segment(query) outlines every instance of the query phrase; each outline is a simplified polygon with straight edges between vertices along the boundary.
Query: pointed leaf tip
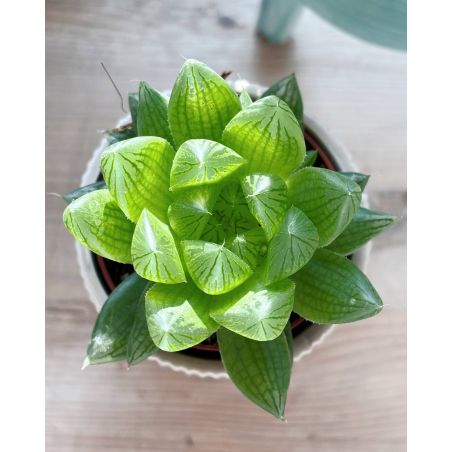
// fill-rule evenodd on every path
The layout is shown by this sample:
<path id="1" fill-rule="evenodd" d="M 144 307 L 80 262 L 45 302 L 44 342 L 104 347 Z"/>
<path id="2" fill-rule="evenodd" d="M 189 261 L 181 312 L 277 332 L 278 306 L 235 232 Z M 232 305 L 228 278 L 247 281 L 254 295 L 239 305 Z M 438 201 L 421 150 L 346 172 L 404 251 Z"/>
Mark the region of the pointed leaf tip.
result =
<path id="1" fill-rule="evenodd" d="M 358 184 L 346 177 L 336 172 L 322 168 L 306 167 L 292 174 L 287 181 L 290 201 L 304 213 L 314 223 L 319 235 L 319 246 L 323 247 L 332 242 L 347 226 L 351 221 L 360 204 L 361 198 L 361 190 Z"/>
<path id="2" fill-rule="evenodd" d="M 286 102 L 294 114 L 302 128 L 304 127 L 303 104 L 301 94 L 295 74 L 292 73 L 278 81 L 265 91 L 262 97 L 274 95 Z"/>
<path id="3" fill-rule="evenodd" d="M 204 292 L 211 295 L 217 295 L 229 292 L 249 278 L 253 272 L 249 265 L 224 246 L 214 243 L 197 240 L 187 240 L 181 242 L 182 251 L 187 269 L 196 285 Z"/>
<path id="4" fill-rule="evenodd" d="M 172 147 L 165 139 L 157 137 L 137 137 L 116 143 L 106 148 L 101 157 L 102 172 L 110 192 L 126 216 L 133 222 L 137 222 L 142 212 L 145 207 L 161 220 L 166 221 L 167 210 L 170 203 L 170 195 L 168 191 L 171 166 L 175 153 Z"/>
<path id="5" fill-rule="evenodd" d="M 144 209 L 137 223 L 133 237 L 131 251 L 135 271 L 144 278 L 153 281 L 168 284 L 178 284 L 186 281 L 182 263 L 180 259 L 176 244 L 168 226 L 146 209 Z"/>
<path id="6" fill-rule="evenodd" d="M 267 240 L 271 240 L 284 218 L 287 207 L 288 194 L 285 182 L 280 178 L 276 176 L 260 174 L 262 175 L 251 175 L 244 178 L 241 183 L 244 194 L 250 210 L 253 215 L 264 230 Z"/>
<path id="7" fill-rule="evenodd" d="M 368 279 L 349 259 L 325 249 L 319 249 L 308 264 L 292 277 L 296 284 L 294 311 L 304 318 L 313 322 L 330 324 L 347 323 L 367 318 L 379 313 L 383 307 L 382 300 Z"/>
<path id="8" fill-rule="evenodd" d="M 185 142 L 181 145 L 176 154 L 171 169 L 170 182 L 172 190 L 209 184 L 215 184 L 227 178 L 235 172 L 247 162 L 242 157 L 231 149 L 219 143 L 210 140 L 200 139 L 193 139 Z"/>
<path id="9" fill-rule="evenodd" d="M 190 282 L 176 285 L 155 284 L 146 294 L 146 315 L 148 327 L 153 341 L 160 349 L 171 352 L 182 350 L 202 342 L 215 332 L 218 326 L 214 320 L 210 318 L 209 312 L 211 297 L 203 293 Z"/>
<path id="10" fill-rule="evenodd" d="M 342 255 L 349 255 L 356 251 L 372 239 L 394 224 L 399 218 L 383 212 L 374 211 L 360 207 L 349 224 L 341 234 L 331 243 L 326 248 Z"/>
<path id="11" fill-rule="evenodd" d="M 86 356 L 83 362 L 81 369 L 82 371 L 87 368 L 90 364 L 90 360 L 89 360 L 88 356 Z"/>
<path id="12" fill-rule="evenodd" d="M 134 227 L 133 223 L 127 219 L 110 194 L 108 190 L 104 189 L 99 189 L 85 194 L 77 199 L 72 201 L 66 208 L 63 214 L 63 220 L 67 229 L 81 244 L 85 246 L 93 252 L 99 255 L 117 262 L 126 263 L 131 263 L 131 255 L 130 251 Z"/>
<path id="13" fill-rule="evenodd" d="M 306 215 L 298 208 L 292 206 L 287 212 L 280 227 L 269 244 L 268 248 L 266 264 L 267 281 L 270 282 L 279 280 L 290 276 L 302 268 L 312 257 L 319 244 L 319 238 L 318 233 L 314 225 Z"/>
<path id="14" fill-rule="evenodd" d="M 250 173 L 269 173 L 279 176 L 284 179 L 302 163 L 306 150 L 303 134 L 297 120 L 286 103 L 275 96 L 269 96 L 255 102 L 237 114 L 225 127 L 222 137 L 222 142 L 245 158 L 248 162 L 248 169 Z"/>
<path id="15" fill-rule="evenodd" d="M 139 86 L 139 97 L 137 111 L 137 132 L 138 136 L 153 136 L 160 137 L 166 140 L 171 144 L 173 144 L 173 139 L 170 131 L 168 119 L 168 100 L 161 93 L 154 89 L 148 84 L 142 81 Z"/>
<path id="16" fill-rule="evenodd" d="M 223 78 L 207 66 L 197 60 L 189 59 L 184 63 L 173 87 L 168 107 L 168 112 L 170 127 L 175 143 L 178 146 L 188 139 L 201 138 L 219 141 L 224 128 L 230 120 L 241 108 L 240 100 L 236 94 Z"/>
<path id="17" fill-rule="evenodd" d="M 217 297 L 210 311 L 211 317 L 221 325 L 231 331 L 253 340 L 260 341 L 266 341 L 273 340 L 281 334 L 286 326 L 293 308 L 294 293 L 295 287 L 294 283 L 288 279 L 271 284 L 266 284 L 262 274 L 258 273 L 236 289 L 224 295 Z"/>
<path id="18" fill-rule="evenodd" d="M 149 281 L 147 281 L 135 273 L 132 273 L 110 294 L 103 306 L 96 320 L 87 350 L 87 357 L 84 364 L 101 364 L 127 359 L 127 348 L 131 330 L 132 330 L 136 314 L 137 307 L 144 292 L 149 285 Z"/>
<path id="19" fill-rule="evenodd" d="M 286 338 L 284 334 L 270 341 L 255 341 L 244 337 L 220 327 L 217 334 L 223 364 L 231 380 L 242 393 L 255 404 L 279 419 L 284 417 L 285 407 L 291 372 L 292 362 Z"/>

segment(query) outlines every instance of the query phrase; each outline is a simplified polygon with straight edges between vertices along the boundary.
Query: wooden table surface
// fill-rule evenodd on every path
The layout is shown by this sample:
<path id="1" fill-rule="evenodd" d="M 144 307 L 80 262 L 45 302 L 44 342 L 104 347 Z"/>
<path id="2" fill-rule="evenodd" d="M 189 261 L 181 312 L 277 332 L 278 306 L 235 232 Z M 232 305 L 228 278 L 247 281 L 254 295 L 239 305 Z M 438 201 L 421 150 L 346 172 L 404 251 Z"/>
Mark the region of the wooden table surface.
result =
<path id="1" fill-rule="evenodd" d="M 47 336 L 47 452 L 219 451 L 396 452 L 406 448 L 406 352 L 405 347 L 406 293 L 406 219 L 374 241 L 368 274 L 387 305 L 377 318 L 338 327 L 328 340 L 294 367 L 286 413 L 288 422 L 283 424 L 251 405 L 227 380 L 215 381 L 186 376 L 147 362 L 129 371 L 120 363 L 80 370 L 89 336 L 96 315 L 84 289 L 76 264 L 73 239 L 67 234 L 60 220 L 64 205 L 60 198 L 47 196 Z M 98 63 L 104 61 L 123 93 L 135 89 L 138 80 L 146 80 L 159 89 L 169 89 L 185 56 L 200 59 L 217 70 L 232 69 L 242 77 L 267 85 L 294 70 L 302 87 L 306 112 L 318 119 L 347 146 L 363 172 L 372 174 L 368 189 L 373 207 L 405 216 L 406 202 L 406 54 L 366 44 L 334 28 L 307 11 L 299 22 L 293 43 L 278 48 L 262 42 L 253 32 L 258 10 L 258 0 L 132 1 L 94 0 L 48 0 L 47 5 L 47 166 L 47 192 L 63 193 L 77 186 L 87 161 L 100 139 L 100 131 L 113 125 L 121 114 L 117 97 Z"/>

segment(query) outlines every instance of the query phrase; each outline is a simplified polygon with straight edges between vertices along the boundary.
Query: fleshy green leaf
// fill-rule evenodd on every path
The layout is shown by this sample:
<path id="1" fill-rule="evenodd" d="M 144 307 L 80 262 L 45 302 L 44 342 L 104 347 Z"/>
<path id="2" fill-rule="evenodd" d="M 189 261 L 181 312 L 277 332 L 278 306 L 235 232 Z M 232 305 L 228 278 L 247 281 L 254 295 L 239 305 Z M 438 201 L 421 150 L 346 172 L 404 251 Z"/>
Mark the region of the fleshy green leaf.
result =
<path id="1" fill-rule="evenodd" d="M 226 236 L 232 237 L 245 231 L 258 227 L 258 223 L 250 212 L 249 208 L 242 189 L 238 182 L 234 182 L 228 184 L 222 189 L 214 209 L 217 219 L 221 224 Z"/>
<path id="2" fill-rule="evenodd" d="M 149 280 L 166 284 L 177 284 L 186 281 L 183 268 L 174 239 L 168 226 L 146 209 L 144 209 L 136 226 L 132 242 L 131 252 L 135 271 L 141 276 Z"/>
<path id="3" fill-rule="evenodd" d="M 277 82 L 264 92 L 263 97 L 274 95 L 286 102 L 291 109 L 298 121 L 302 128 L 304 123 L 303 114 L 303 104 L 301 95 L 295 75 L 296 74 L 290 74 Z"/>
<path id="4" fill-rule="evenodd" d="M 107 141 L 109 145 L 136 137 L 136 131 L 132 126 L 128 125 L 128 126 L 121 127 L 105 131 L 104 134 Z"/>
<path id="5" fill-rule="evenodd" d="M 316 160 L 318 156 L 318 152 L 314 150 L 310 150 L 308 151 L 307 151 L 304 159 L 302 163 L 301 168 L 310 167 L 314 166 Z"/>
<path id="6" fill-rule="evenodd" d="M 145 296 L 152 284 L 151 282 L 147 281 L 147 283 L 143 290 L 137 303 L 137 306 L 135 314 L 135 318 L 128 338 L 127 349 L 127 358 L 129 366 L 135 365 L 141 362 L 154 353 L 158 348 L 153 342 L 148 329 L 145 311 Z"/>
<path id="7" fill-rule="evenodd" d="M 215 321 L 210 318 L 209 313 L 211 298 L 199 290 L 191 283 L 185 283 L 176 285 L 170 285 L 155 284 L 146 295 L 146 314 L 148 327 L 153 341 L 162 350 L 173 352 L 188 348 L 201 342 L 215 332 L 218 327 Z"/>
<path id="8" fill-rule="evenodd" d="M 172 144 L 173 140 L 171 134 L 168 121 L 168 99 L 145 82 L 141 81 L 139 87 L 139 97 L 137 123 L 137 132 L 138 136 L 154 136 L 163 138 L 167 141 Z"/>
<path id="9" fill-rule="evenodd" d="M 169 207 L 168 213 L 169 223 L 180 239 L 193 239 L 195 240 L 200 238 L 209 220 L 213 214 L 213 208 L 218 196 L 218 190 L 216 187 L 202 186 L 186 190 L 179 195 L 177 200 Z"/>
<path id="10" fill-rule="evenodd" d="M 291 176 L 288 180 L 289 196 L 293 204 L 301 209 L 315 225 L 319 234 L 319 246 L 325 246 L 332 242 L 348 225 L 359 207 L 361 196 L 361 189 L 356 183 L 341 174 L 322 168 L 304 168 Z"/>
<path id="11" fill-rule="evenodd" d="M 170 170 L 175 151 L 166 140 L 158 137 L 138 137 L 113 144 L 104 151 L 101 158 L 102 173 L 109 189 L 118 204 L 129 219 L 136 222 L 145 207 L 163 221 L 166 221 L 168 208 L 170 204 L 169 183 Z"/>
<path id="12" fill-rule="evenodd" d="M 253 103 L 253 101 L 250 96 L 247 90 L 245 89 L 244 88 L 241 92 L 239 97 L 242 108 L 243 109 L 247 108 L 249 106 Z"/>
<path id="13" fill-rule="evenodd" d="M 289 347 L 284 333 L 271 341 L 255 341 L 244 337 L 220 327 L 217 333 L 221 356 L 225 368 L 234 385 L 250 400 L 279 419 L 283 419 L 291 371 L 292 362 Z"/>
<path id="14" fill-rule="evenodd" d="M 255 269 L 259 261 L 260 257 L 264 255 L 267 250 L 266 239 L 265 235 L 262 229 L 258 227 L 247 231 L 236 234 L 237 235 L 227 240 L 225 246 L 244 261 L 252 268 Z"/>
<path id="15" fill-rule="evenodd" d="M 134 134 L 134 136 L 137 136 L 137 132 L 138 128 L 137 126 L 139 98 L 139 93 L 135 92 L 128 94 L 128 101 L 130 113 L 132 121 L 132 127 Z"/>
<path id="16" fill-rule="evenodd" d="M 214 212 L 213 211 L 213 215 L 209 218 L 201 236 L 200 239 L 207 242 L 211 242 L 215 243 L 220 244 L 224 243 L 226 239 L 226 235 L 222 221 L 222 219 L 218 213 Z"/>
<path id="17" fill-rule="evenodd" d="M 193 139 L 185 142 L 180 146 L 176 154 L 171 170 L 171 190 L 209 184 L 214 184 L 219 182 L 230 176 L 246 163 L 244 159 L 231 149 L 219 143 L 213 141 L 202 139 Z"/>
<path id="18" fill-rule="evenodd" d="M 221 296 L 217 297 L 211 307 L 210 315 L 217 323 L 231 331 L 257 341 L 267 341 L 275 339 L 282 333 L 289 319 L 293 306 L 295 285 L 289 278 L 266 286 L 264 279 L 261 274 L 256 274 L 245 283 L 233 291 Z"/>
<path id="19" fill-rule="evenodd" d="M 327 246 L 328 249 L 342 255 L 347 255 L 351 254 L 377 235 L 382 232 L 394 223 L 397 219 L 397 217 L 384 213 L 370 210 L 360 207 L 350 223 L 347 227 L 332 243 Z"/>
<path id="20" fill-rule="evenodd" d="M 262 227 L 269 241 L 282 223 L 287 207 L 287 187 L 284 180 L 276 176 L 268 175 L 252 175 L 244 178 L 241 183 L 250 211 Z"/>
<path id="21" fill-rule="evenodd" d="M 91 336 L 87 351 L 87 355 L 84 366 L 92 364 L 101 364 L 126 359 L 127 355 L 127 347 L 130 333 L 134 324 L 137 308 L 144 291 L 148 287 L 149 282 L 139 277 L 137 274 L 133 273 L 118 286 L 110 295 L 103 306 L 98 316 L 94 327 Z"/>
<path id="22" fill-rule="evenodd" d="M 100 189 L 105 189 L 106 185 L 104 181 L 99 181 L 76 189 L 63 195 L 63 198 L 68 204 L 86 194 Z"/>
<path id="23" fill-rule="evenodd" d="M 138 93 L 129 93 L 128 96 L 129 109 L 131 114 L 132 124 L 128 124 L 114 129 L 108 130 L 104 132 L 107 140 L 108 144 L 111 144 L 128 139 L 133 138 L 137 136 L 137 120 L 138 98 Z"/>
<path id="24" fill-rule="evenodd" d="M 291 362 L 293 362 L 293 340 L 292 329 L 291 325 L 290 320 L 289 320 L 286 325 L 284 332 L 289 349 L 290 354 Z"/>
<path id="25" fill-rule="evenodd" d="M 117 262 L 126 263 L 131 263 L 131 243 L 135 225 L 127 219 L 110 194 L 108 190 L 100 189 L 86 194 L 70 203 L 66 208 L 63 215 L 63 221 L 68 231 L 81 243 L 94 253 Z"/>
<path id="26" fill-rule="evenodd" d="M 253 272 L 249 265 L 224 246 L 215 243 L 193 240 L 181 241 L 182 252 L 187 269 L 196 285 L 204 292 L 211 295 L 219 295 L 230 291 L 241 284 L 250 277 Z"/>
<path id="27" fill-rule="evenodd" d="M 287 277 L 295 273 L 301 268 L 310 260 L 318 246 L 319 237 L 315 226 L 303 212 L 297 208 L 292 206 L 288 211 L 279 229 L 269 244 L 268 248 L 266 269 L 268 282 L 277 281 Z"/>
<path id="28" fill-rule="evenodd" d="M 369 175 L 353 172 L 341 172 L 342 175 L 350 179 L 359 185 L 363 192 L 365 188 L 370 177 Z"/>
<path id="29" fill-rule="evenodd" d="M 377 314 L 382 308 L 382 302 L 379 296 L 365 275 L 347 258 L 336 254 L 328 250 L 319 249 L 313 257 L 293 278 L 296 283 L 296 289 L 294 309 L 299 315 L 315 323 L 347 323 L 367 318 Z"/>
<path id="30" fill-rule="evenodd" d="M 233 149 L 247 160 L 249 173 L 270 173 L 285 178 L 302 163 L 305 155 L 305 144 L 301 129 L 293 113 L 285 102 L 274 96 L 269 96 L 259 100 L 237 114 L 227 125 L 223 133 L 222 141 L 225 145 Z"/>
<path id="31" fill-rule="evenodd" d="M 189 139 L 200 138 L 220 141 L 221 135 L 224 128 L 231 119 L 241 108 L 239 98 L 229 85 L 217 74 L 203 63 L 189 58 L 183 65 L 172 90 L 168 108 L 169 120 L 172 135 L 177 146 Z"/>

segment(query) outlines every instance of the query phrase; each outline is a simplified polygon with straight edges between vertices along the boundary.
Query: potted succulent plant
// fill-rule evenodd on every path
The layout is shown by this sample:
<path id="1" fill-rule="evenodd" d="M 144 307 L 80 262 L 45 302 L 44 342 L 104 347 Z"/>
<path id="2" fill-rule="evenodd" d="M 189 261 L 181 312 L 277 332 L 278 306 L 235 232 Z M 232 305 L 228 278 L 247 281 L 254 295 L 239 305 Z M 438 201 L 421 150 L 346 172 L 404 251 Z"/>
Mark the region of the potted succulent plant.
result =
<path id="1" fill-rule="evenodd" d="M 330 140 L 315 123 L 304 116 L 300 92 L 294 75 L 288 76 L 266 90 L 252 85 L 238 93 L 220 76 L 199 61 L 186 60 L 168 97 L 141 81 L 138 93 L 129 94 L 131 121 L 107 132 L 105 141 L 92 158 L 84 182 L 93 182 L 65 195 L 68 204 L 63 216 L 65 226 L 82 246 L 77 248 L 85 283 L 100 311 L 89 342 L 85 366 L 127 359 L 130 366 L 149 358 L 186 372 L 220 377 L 226 374 L 246 397 L 278 418 L 283 418 L 293 359 L 309 349 L 333 324 L 356 321 L 375 315 L 382 309 L 382 300 L 358 266 L 362 261 L 361 247 L 395 221 L 395 217 L 361 207 L 362 193 L 369 177 L 355 172 L 338 172 L 344 161 L 343 151 Z"/>

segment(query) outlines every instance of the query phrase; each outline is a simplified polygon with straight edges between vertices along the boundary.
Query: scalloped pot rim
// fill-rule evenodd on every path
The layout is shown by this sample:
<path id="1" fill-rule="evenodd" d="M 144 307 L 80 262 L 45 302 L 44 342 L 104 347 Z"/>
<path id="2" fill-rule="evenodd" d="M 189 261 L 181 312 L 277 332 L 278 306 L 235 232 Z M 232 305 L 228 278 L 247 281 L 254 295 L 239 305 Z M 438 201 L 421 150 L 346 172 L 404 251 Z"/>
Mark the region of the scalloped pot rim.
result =
<path id="1" fill-rule="evenodd" d="M 147 359 L 170 369 L 190 375 L 194 375 L 204 378 L 228 378 L 221 361 L 217 360 L 210 360 L 178 353 L 170 353 L 159 350 Z M 106 299 L 107 295 L 97 275 L 91 255 L 89 250 L 76 242 L 76 253 L 81 275 L 90 299 L 98 312 Z M 358 171 L 356 166 L 350 155 L 343 145 L 325 131 L 318 122 L 309 116 L 305 114 L 305 124 L 320 140 L 328 153 L 332 156 L 339 169 L 343 171 Z M 320 344 L 334 329 L 334 325 L 322 325 L 314 324 L 294 339 L 294 361 L 298 362 L 304 356 L 312 351 L 314 347 Z M 96 181 L 100 170 L 100 155 L 108 144 L 104 137 L 88 163 L 81 180 L 81 186 L 87 185 Z M 245 87 L 251 96 L 260 97 L 266 88 L 260 85 L 252 84 L 245 80 L 238 80 L 230 84 L 239 93 Z M 353 261 L 364 271 L 368 261 L 371 245 L 370 243 L 354 254 Z M 129 114 L 117 122 L 117 127 L 125 124 L 131 120 Z M 368 207 L 367 195 L 363 195 L 362 205 Z"/>

